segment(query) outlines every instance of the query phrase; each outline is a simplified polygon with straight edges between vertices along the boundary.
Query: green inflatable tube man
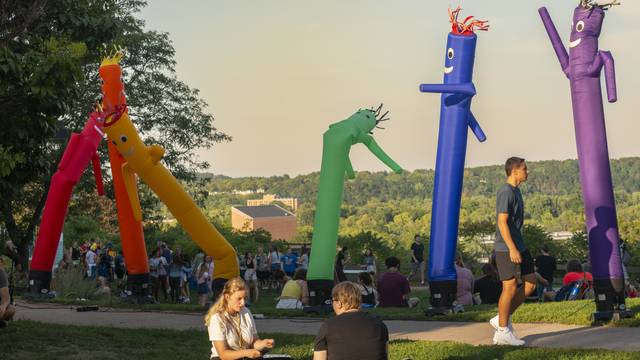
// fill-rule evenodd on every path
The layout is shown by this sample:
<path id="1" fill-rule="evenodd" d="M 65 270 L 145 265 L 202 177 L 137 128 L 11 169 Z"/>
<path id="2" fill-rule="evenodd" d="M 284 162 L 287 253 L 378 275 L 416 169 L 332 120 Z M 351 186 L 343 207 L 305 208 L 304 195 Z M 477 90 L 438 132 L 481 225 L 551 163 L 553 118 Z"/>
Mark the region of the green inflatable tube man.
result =
<path id="1" fill-rule="evenodd" d="M 401 174 L 402 170 L 399 165 L 388 156 L 379 146 L 371 135 L 374 128 L 381 128 L 378 124 L 389 119 L 385 117 L 388 111 L 381 115 L 382 104 L 376 110 L 370 109 L 361 109 L 349 118 L 330 125 L 328 130 L 323 134 L 323 152 L 318 193 L 310 259 L 307 277 L 309 282 L 310 300 L 312 306 L 326 305 L 330 304 L 331 290 L 333 286 L 334 270 L 334 259 L 336 255 L 336 249 L 345 174 L 350 180 L 356 177 L 349 158 L 349 153 L 352 146 L 359 143 L 363 144 L 378 158 L 395 172 Z"/>

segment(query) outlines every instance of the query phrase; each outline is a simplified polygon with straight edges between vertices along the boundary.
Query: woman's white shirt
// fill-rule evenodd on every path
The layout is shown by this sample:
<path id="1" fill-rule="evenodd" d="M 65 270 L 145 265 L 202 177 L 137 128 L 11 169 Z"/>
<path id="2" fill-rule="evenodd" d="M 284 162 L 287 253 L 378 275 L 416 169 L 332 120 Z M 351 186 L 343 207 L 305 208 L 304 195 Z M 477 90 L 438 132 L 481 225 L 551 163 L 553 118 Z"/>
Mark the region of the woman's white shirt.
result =
<path id="1" fill-rule="evenodd" d="M 236 335 L 235 324 L 227 324 L 223 322 L 220 314 L 213 315 L 209 324 L 208 329 L 209 338 L 212 343 L 211 353 L 211 357 L 219 356 L 213 343 L 215 341 L 225 341 L 228 349 L 234 350 L 249 349 L 257 337 L 257 329 L 249 308 L 243 307 L 239 315 L 241 320 L 240 323 L 240 330 L 243 342 L 246 346 L 241 348 L 239 339 Z"/>

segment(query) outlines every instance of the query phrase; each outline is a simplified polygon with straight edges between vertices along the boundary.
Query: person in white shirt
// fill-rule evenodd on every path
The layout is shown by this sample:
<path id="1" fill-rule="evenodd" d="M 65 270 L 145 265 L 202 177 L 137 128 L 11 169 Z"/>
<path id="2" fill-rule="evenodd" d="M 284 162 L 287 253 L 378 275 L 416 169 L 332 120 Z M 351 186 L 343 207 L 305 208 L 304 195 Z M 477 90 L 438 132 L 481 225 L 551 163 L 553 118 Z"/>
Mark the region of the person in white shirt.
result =
<path id="1" fill-rule="evenodd" d="M 94 279 L 96 275 L 96 265 L 97 255 L 95 251 L 95 247 L 93 245 L 88 252 L 87 250 L 86 257 L 86 261 L 88 269 L 87 272 L 87 277 L 91 279 Z"/>
<path id="2" fill-rule="evenodd" d="M 273 348 L 274 344 L 274 339 L 260 339 L 257 333 L 257 329 L 250 310 L 245 307 L 245 300 L 248 288 L 242 278 L 237 277 L 227 281 L 219 298 L 204 317 L 205 325 L 208 329 L 209 339 L 212 343 L 210 359 L 221 360 L 241 359 L 246 358 L 253 359 L 262 358 L 262 351 Z"/>
<path id="3" fill-rule="evenodd" d="M 307 270 L 308 268 L 308 260 L 309 262 L 308 249 L 305 247 L 304 246 L 301 250 L 301 254 L 299 258 L 297 263 L 299 268 L 301 268 Z"/>

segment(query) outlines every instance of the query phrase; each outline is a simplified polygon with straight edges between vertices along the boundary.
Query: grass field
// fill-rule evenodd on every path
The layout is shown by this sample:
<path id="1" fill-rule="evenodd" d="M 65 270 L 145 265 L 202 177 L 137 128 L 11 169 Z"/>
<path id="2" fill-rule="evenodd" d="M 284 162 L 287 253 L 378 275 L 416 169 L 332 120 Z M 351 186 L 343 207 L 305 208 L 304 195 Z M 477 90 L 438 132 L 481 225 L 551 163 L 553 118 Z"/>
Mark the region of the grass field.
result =
<path id="1" fill-rule="evenodd" d="M 0 328 L 0 357 L 4 360 L 36 360 L 63 359 L 68 360 L 137 359 L 170 360 L 207 359 L 210 353 L 210 344 L 204 331 L 146 330 L 121 329 L 102 327 L 87 327 L 60 325 L 52 325 L 26 321 L 16 321 L 6 328 Z M 390 360 L 414 359 L 546 359 L 578 359 L 611 360 L 640 359 L 640 353 L 592 350 L 548 349 L 487 346 L 474 346 L 451 342 L 401 341 L 390 342 Z M 274 338 L 277 346 L 271 353 L 285 353 L 298 360 L 309 359 L 312 354 L 313 337 L 300 335 L 268 334 L 260 334 L 264 338 Z"/>
<path id="2" fill-rule="evenodd" d="M 540 303 L 535 302 L 523 304 L 521 308 L 515 313 L 513 321 L 517 323 L 552 323 L 576 325 L 587 325 L 591 324 L 590 315 L 596 309 L 593 300 Z M 446 316 L 426 317 L 424 310 L 428 303 L 426 290 L 421 291 L 413 291 L 411 296 L 419 297 L 421 301 L 417 308 L 377 308 L 368 310 L 386 320 L 458 321 L 482 322 L 487 321 L 497 313 L 497 305 L 479 305 L 466 307 L 465 312 Z M 60 298 L 53 301 L 60 303 L 74 305 L 80 304 L 84 305 L 93 304 L 118 308 L 133 308 L 143 310 L 176 311 L 203 312 L 202 308 L 196 304 L 174 304 L 166 303 L 139 305 L 123 304 L 113 297 L 111 301 L 89 301 L 81 302 L 74 299 L 64 299 Z M 251 304 L 250 308 L 254 314 L 260 313 L 268 317 L 298 317 L 315 316 L 305 314 L 299 310 L 279 310 L 275 308 L 277 293 L 272 290 L 262 290 L 259 303 Z M 635 316 L 609 325 L 617 326 L 640 327 L 640 298 L 626 300 L 630 309 L 635 311 Z"/>

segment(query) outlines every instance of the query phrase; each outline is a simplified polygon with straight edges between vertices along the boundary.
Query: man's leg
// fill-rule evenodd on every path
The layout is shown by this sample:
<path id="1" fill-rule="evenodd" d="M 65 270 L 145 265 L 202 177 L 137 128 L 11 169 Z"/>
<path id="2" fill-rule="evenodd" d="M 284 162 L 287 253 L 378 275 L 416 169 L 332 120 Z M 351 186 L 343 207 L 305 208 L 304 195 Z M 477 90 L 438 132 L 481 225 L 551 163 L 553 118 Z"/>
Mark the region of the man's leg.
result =
<path id="1" fill-rule="evenodd" d="M 520 269 L 521 277 L 523 282 L 523 286 L 517 294 L 514 300 L 511 305 L 511 314 L 525 301 L 527 297 L 531 295 L 536 289 L 536 281 L 534 262 L 529 250 L 525 250 L 521 252 L 522 261 L 520 264 Z"/>
<path id="2" fill-rule="evenodd" d="M 423 260 L 420 264 L 420 270 L 421 281 L 421 285 L 424 285 L 425 283 L 426 261 Z"/>
<path id="3" fill-rule="evenodd" d="M 506 280 L 502 281 L 503 288 L 499 300 L 498 304 L 499 326 L 502 327 L 507 327 L 508 325 L 509 317 L 512 312 L 511 309 L 512 309 L 517 297 L 518 288 L 517 287 L 517 280 L 514 276 L 513 278 Z"/>
<path id="4" fill-rule="evenodd" d="M 525 301 L 527 297 L 531 295 L 535 291 L 536 287 L 536 281 L 535 274 L 528 274 L 522 276 L 523 282 L 523 287 L 518 290 L 511 304 L 510 314 L 513 314 L 518 307 Z"/>
<path id="5" fill-rule="evenodd" d="M 416 272 L 418 268 L 418 264 L 414 262 L 411 262 L 411 271 L 407 278 L 409 282 L 410 281 L 411 281 Z"/>

